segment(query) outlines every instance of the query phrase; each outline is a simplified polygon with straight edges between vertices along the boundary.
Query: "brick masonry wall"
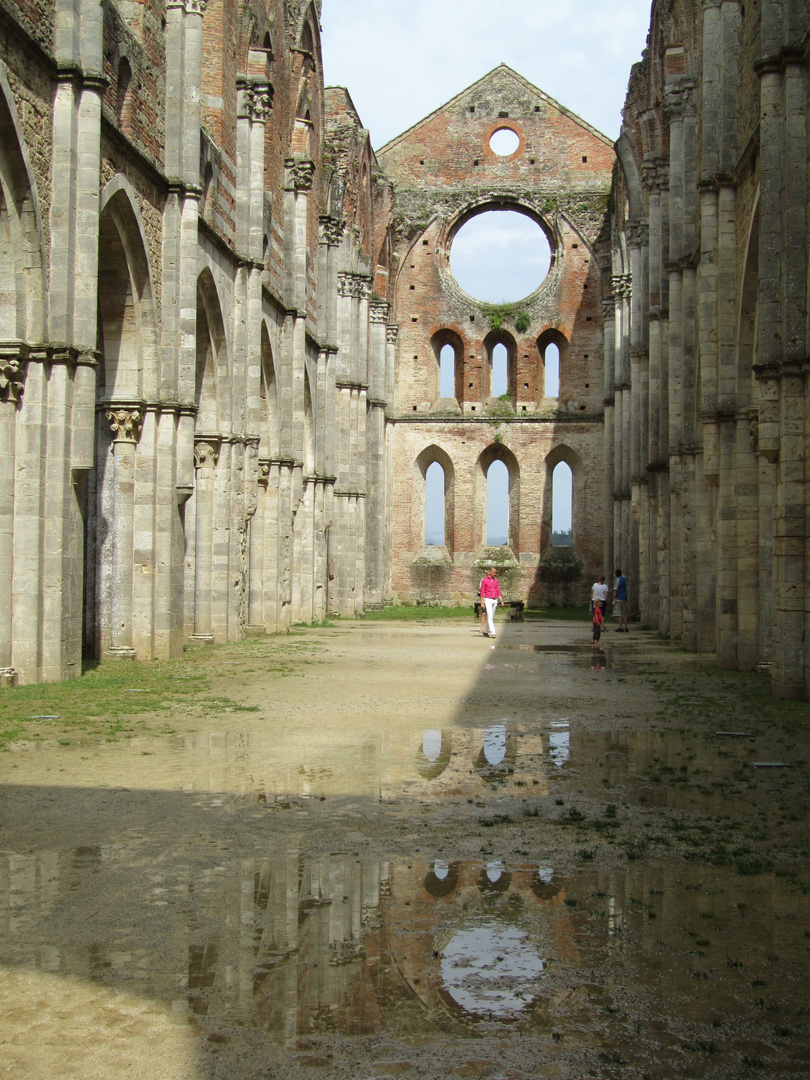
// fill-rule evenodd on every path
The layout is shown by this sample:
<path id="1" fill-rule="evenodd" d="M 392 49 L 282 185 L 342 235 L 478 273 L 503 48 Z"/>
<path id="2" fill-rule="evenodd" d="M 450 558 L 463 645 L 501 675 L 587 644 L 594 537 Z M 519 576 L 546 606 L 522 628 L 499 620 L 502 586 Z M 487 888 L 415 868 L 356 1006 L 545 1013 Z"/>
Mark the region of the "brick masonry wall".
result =
<path id="1" fill-rule="evenodd" d="M 602 570 L 604 517 L 602 483 L 604 477 L 601 276 L 593 248 L 603 224 L 614 159 L 609 141 L 503 65 L 380 151 L 379 164 L 397 185 L 390 218 L 393 253 L 389 293 L 398 327 L 395 391 L 389 415 L 394 425 L 393 557 L 392 584 L 395 600 L 465 602 L 473 598 L 486 548 L 486 468 L 495 457 L 511 462 L 510 555 L 516 566 L 507 576 L 511 597 L 544 604 L 558 596 L 540 565 L 556 553 L 551 548 L 551 472 L 558 461 L 568 462 L 574 474 L 573 552 L 581 564 L 581 579 L 568 590 L 569 599 L 586 601 L 591 583 Z M 538 222 L 547 235 L 553 254 L 551 271 L 538 289 L 507 312 L 500 329 L 493 329 L 490 310 L 460 289 L 449 268 L 454 233 L 475 213 L 498 208 L 517 208 Z M 425 547 L 423 466 L 435 456 L 453 475 L 453 505 L 444 555 Z M 491 399 L 491 350 L 500 341 L 509 353 L 508 402 Z M 456 346 L 456 400 L 439 400 L 439 351 L 448 340 Z M 544 348 L 552 341 L 561 345 L 559 397 L 545 398 Z M 501 158 L 489 148 L 492 133 L 507 126 L 520 137 L 514 154 Z M 519 332 L 514 321 L 519 311 L 529 324 Z"/>

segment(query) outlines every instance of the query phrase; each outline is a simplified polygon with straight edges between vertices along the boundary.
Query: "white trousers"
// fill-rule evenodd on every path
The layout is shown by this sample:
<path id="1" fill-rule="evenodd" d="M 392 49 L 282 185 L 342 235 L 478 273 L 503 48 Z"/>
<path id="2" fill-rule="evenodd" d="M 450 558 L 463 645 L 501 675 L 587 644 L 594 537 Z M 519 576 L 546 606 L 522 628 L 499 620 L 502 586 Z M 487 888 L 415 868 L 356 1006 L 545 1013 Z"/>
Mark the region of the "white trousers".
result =
<path id="1" fill-rule="evenodd" d="M 488 623 L 488 629 L 490 636 L 495 636 L 494 619 L 494 613 L 496 609 L 498 601 L 497 598 L 488 598 L 484 598 L 484 602 Z"/>

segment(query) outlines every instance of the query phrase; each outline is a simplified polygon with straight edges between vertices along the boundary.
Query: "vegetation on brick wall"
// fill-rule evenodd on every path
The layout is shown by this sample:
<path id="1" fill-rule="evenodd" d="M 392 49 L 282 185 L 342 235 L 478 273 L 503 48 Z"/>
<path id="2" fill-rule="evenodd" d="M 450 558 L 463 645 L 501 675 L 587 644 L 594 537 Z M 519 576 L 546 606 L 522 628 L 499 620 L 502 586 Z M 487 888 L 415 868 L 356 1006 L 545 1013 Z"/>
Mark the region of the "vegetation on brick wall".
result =
<path id="1" fill-rule="evenodd" d="M 482 305 L 483 316 L 488 320 L 491 332 L 500 332 L 506 322 L 512 322 L 519 333 L 525 333 L 531 325 L 531 317 L 526 311 L 515 304 L 508 304 L 490 305 Z"/>

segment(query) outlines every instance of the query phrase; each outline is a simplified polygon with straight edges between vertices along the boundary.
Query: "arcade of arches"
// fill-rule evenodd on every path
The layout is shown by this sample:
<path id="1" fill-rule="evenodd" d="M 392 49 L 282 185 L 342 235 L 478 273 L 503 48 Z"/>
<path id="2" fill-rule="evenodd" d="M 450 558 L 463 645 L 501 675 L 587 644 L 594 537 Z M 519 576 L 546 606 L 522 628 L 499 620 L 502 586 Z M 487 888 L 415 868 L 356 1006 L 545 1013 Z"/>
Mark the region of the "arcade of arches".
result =
<path id="1" fill-rule="evenodd" d="M 0 50 L 0 567 L 7 601 L 0 613 L 0 679 L 8 684 L 65 679 L 80 674 L 83 658 L 176 656 L 187 640 L 227 641 L 398 602 L 471 602 L 483 564 L 495 558 L 507 596 L 537 604 L 587 602 L 590 582 L 619 562 L 631 581 L 631 614 L 666 638 L 717 657 L 722 666 L 769 669 L 777 694 L 806 698 L 810 689 L 808 317 L 808 13 L 804 0 L 655 0 L 646 52 L 632 71 L 620 139 L 613 143 L 503 64 L 375 153 L 346 89 L 323 86 L 318 0 L 227 0 L 212 18 L 204 0 L 148 0 L 138 15 L 118 1 L 56 5 L 20 0 Z M 527 295 L 502 304 L 482 299 L 451 257 L 455 239 L 485 219 L 507 216 L 536 236 L 537 267 Z M 553 490 L 563 464 L 571 481 L 569 539 L 578 576 L 560 593 L 554 574 Z M 500 510 L 487 486 L 501 473 Z M 233 28 L 234 49 L 222 48 L 225 26 Z"/>

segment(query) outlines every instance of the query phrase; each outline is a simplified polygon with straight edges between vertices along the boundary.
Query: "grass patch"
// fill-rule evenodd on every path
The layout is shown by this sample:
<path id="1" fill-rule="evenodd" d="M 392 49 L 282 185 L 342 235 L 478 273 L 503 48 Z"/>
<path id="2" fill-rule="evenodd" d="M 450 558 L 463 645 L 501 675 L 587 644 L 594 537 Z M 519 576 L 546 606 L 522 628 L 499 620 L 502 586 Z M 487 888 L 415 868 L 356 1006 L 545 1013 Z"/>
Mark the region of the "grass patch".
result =
<path id="1" fill-rule="evenodd" d="M 573 606 L 575 607 L 552 607 L 540 609 L 525 608 L 523 614 L 525 620 L 537 620 L 548 619 L 590 622 L 592 617 L 588 607 Z"/>
<path id="2" fill-rule="evenodd" d="M 421 621 L 437 619 L 459 619 L 463 618 L 470 620 L 475 617 L 472 603 L 466 606 L 430 606 L 402 605 L 387 607 L 378 611 L 366 611 L 357 617 L 367 620 L 378 621 L 396 620 L 409 621 L 416 620 Z"/>

